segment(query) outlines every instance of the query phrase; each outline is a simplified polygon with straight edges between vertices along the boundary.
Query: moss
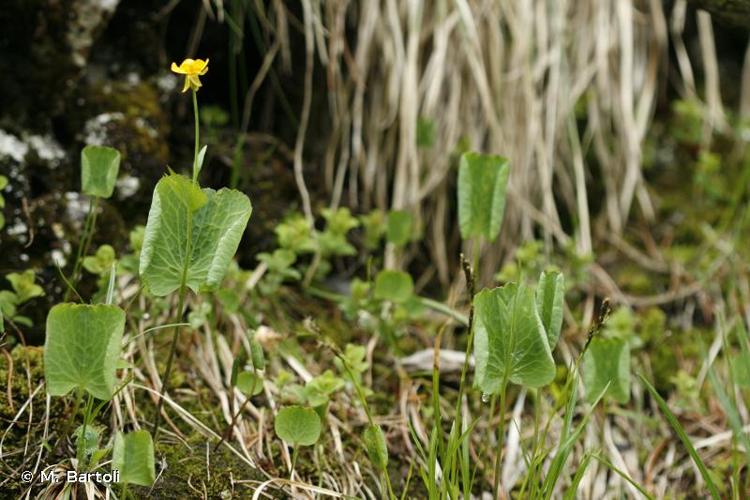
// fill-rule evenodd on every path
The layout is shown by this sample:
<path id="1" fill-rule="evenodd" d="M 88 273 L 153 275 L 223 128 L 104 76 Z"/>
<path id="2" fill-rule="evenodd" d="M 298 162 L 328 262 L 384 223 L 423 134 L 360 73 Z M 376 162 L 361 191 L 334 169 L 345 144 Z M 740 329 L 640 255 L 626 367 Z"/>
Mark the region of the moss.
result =
<path id="1" fill-rule="evenodd" d="M 42 347 L 29 347 L 18 345 L 9 352 L 6 350 L 0 357 L 0 418 L 6 431 L 3 442 L 3 470 L 8 471 L 20 468 L 29 453 L 36 453 L 40 444 L 39 440 L 44 433 L 46 405 L 44 388 L 40 389 L 34 397 L 31 404 L 13 426 L 9 426 L 23 405 L 28 401 L 30 394 L 34 392 L 43 380 L 44 374 Z M 52 398 L 49 411 L 50 429 L 54 430 L 60 427 L 65 414 L 65 406 L 62 398 Z M 3 498 L 19 498 L 25 485 L 16 480 L 3 485 Z M 34 416 L 30 425 L 28 417 L 30 413 Z M 26 448 L 27 454 L 22 453 Z"/>
<path id="2" fill-rule="evenodd" d="M 224 446 L 214 453 L 212 443 L 209 443 L 209 461 L 206 460 L 206 439 L 197 434 L 193 434 L 186 443 L 158 443 L 155 450 L 158 474 L 158 464 L 163 463 L 165 468 L 153 488 L 130 487 L 136 498 L 177 499 L 194 498 L 200 492 L 201 497 L 211 499 L 247 497 L 252 490 L 249 486 L 233 484 L 233 481 L 263 481 L 267 478 L 258 470 L 251 467 Z"/>

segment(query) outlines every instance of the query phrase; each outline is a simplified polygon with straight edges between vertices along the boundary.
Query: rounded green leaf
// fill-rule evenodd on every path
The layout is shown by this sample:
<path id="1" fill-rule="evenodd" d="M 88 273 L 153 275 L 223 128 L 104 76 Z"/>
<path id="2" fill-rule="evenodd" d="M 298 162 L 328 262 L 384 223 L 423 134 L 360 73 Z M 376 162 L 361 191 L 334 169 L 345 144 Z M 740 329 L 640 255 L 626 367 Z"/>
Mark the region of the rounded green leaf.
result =
<path id="1" fill-rule="evenodd" d="M 299 406 L 290 406 L 280 410 L 275 418 L 274 427 L 276 434 L 283 440 L 295 446 L 309 446 L 314 444 L 318 441 L 321 431 L 321 420 L 317 413 L 312 409 Z"/>
<path id="2" fill-rule="evenodd" d="M 141 430 L 125 434 L 118 432 L 115 438 L 112 460 L 112 469 L 120 472 L 120 483 L 126 483 L 144 486 L 151 486 L 155 480 L 155 463 L 152 437 L 148 431 Z"/>
<path id="3" fill-rule="evenodd" d="M 483 236 L 490 241 L 494 241 L 500 230 L 504 213 L 506 188 L 510 169 L 508 160 L 503 157 L 470 152 L 462 155 L 459 166 L 458 183 L 458 209 L 460 233 L 463 239 L 474 237 Z"/>
<path id="4" fill-rule="evenodd" d="M 387 241 L 397 246 L 402 246 L 408 243 L 413 238 L 413 217 L 410 212 L 403 210 L 397 210 L 389 212 L 387 220 L 386 237 Z"/>
<path id="5" fill-rule="evenodd" d="M 121 158 L 119 151 L 113 148 L 104 146 L 89 145 L 84 147 L 81 153 L 81 176 L 82 192 L 88 195 L 109 198 L 113 193 L 119 170 Z"/>
<path id="6" fill-rule="evenodd" d="M 412 279 L 410 275 L 404 272 L 392 270 L 384 270 L 379 273 L 376 278 L 374 292 L 375 299 L 384 300 L 388 300 L 397 303 L 404 303 L 412 296 L 414 287 Z"/>
<path id="7" fill-rule="evenodd" d="M 505 383 L 510 382 L 531 387 L 541 387 L 552 381 L 555 375 L 555 366 L 545 331 L 537 309 L 535 297 L 530 288 L 513 283 L 509 283 L 501 287 L 490 290 L 486 289 L 477 294 L 474 299 L 474 323 L 475 384 L 484 394 L 499 394 Z"/>
<path id="8" fill-rule="evenodd" d="M 25 302 L 30 299 L 44 295 L 44 291 L 41 286 L 40 286 L 35 283 L 36 277 L 34 271 L 29 269 L 21 273 L 10 273 L 6 275 L 6 279 L 10 282 L 16 296 L 18 304 Z"/>
<path id="9" fill-rule="evenodd" d="M 630 352 L 629 343 L 623 339 L 595 337 L 590 343 L 583 359 L 583 379 L 586 390 L 586 400 L 593 403 L 607 387 L 606 395 L 621 404 L 628 403 L 630 396 Z"/>
<path id="10" fill-rule="evenodd" d="M 195 293 L 204 288 L 216 288 L 222 281 L 228 266 L 236 251 L 252 211 L 250 200 L 240 191 L 225 189 L 217 191 L 210 189 L 200 189 L 187 177 L 173 173 L 161 179 L 155 188 L 147 223 L 140 258 L 140 274 L 152 294 L 162 297 L 178 289 L 181 285 L 184 266 L 188 263 L 187 284 Z M 187 241 L 190 234 L 189 256 Z"/>
<path id="11" fill-rule="evenodd" d="M 113 393 L 116 377 L 116 367 L 121 351 L 121 343 L 125 322 L 125 312 L 117 306 L 100 304 L 94 305 L 65 303 L 54 306 L 50 311 L 47 318 L 44 357 L 45 376 L 48 393 L 54 396 L 61 396 L 76 388 L 87 391 L 96 398 L 109 401 Z"/>
<path id="12" fill-rule="evenodd" d="M 262 392 L 263 388 L 263 379 L 250 370 L 245 372 L 242 372 L 237 375 L 236 383 L 236 387 L 245 394 L 249 396 L 254 396 Z"/>

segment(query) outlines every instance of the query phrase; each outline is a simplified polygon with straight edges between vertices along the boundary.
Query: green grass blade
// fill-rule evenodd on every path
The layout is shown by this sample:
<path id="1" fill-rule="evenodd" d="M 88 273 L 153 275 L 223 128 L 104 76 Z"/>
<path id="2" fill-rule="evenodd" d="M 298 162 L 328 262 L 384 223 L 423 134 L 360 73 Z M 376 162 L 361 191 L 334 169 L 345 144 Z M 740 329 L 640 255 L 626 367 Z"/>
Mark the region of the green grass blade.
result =
<path id="1" fill-rule="evenodd" d="M 643 487 L 636 482 L 626 473 L 614 465 L 605 458 L 597 454 L 592 454 L 593 459 L 594 458 L 606 466 L 625 480 L 635 488 L 646 498 L 650 500 L 653 500 L 654 497 L 647 492 Z"/>
<path id="2" fill-rule="evenodd" d="M 592 455 L 588 453 L 583 456 L 583 457 L 577 469 L 571 484 L 567 491 L 565 492 L 564 496 L 564 500 L 576 500 L 577 496 L 577 491 L 580 483 L 592 459 Z"/>
<path id="3" fill-rule="evenodd" d="M 746 455 L 747 463 L 750 464 L 750 439 L 744 430 L 739 412 L 736 406 L 724 389 L 713 368 L 708 370 L 708 378 L 725 413 L 736 439 L 741 442 Z"/>
<path id="4" fill-rule="evenodd" d="M 713 481 L 706 466 L 694 447 L 684 429 L 676 417 L 669 408 L 665 400 L 659 395 L 657 391 L 643 375 L 638 374 L 651 395 L 655 400 L 670 425 L 683 443 L 700 472 L 713 499 L 718 500 L 721 498 L 717 487 Z"/>

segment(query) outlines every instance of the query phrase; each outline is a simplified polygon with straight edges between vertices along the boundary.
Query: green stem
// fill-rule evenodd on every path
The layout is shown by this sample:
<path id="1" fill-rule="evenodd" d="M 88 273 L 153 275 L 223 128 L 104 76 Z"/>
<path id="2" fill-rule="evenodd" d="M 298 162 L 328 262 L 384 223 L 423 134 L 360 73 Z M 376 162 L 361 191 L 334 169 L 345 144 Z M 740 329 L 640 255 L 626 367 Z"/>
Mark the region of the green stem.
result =
<path id="1" fill-rule="evenodd" d="M 498 426 L 497 447 L 497 451 L 495 459 L 495 472 L 493 488 L 493 498 L 499 499 L 500 487 L 500 481 L 502 458 L 504 446 L 505 428 L 505 414 L 506 398 L 507 380 L 504 380 L 501 389 L 499 401 L 499 407 L 500 421 Z"/>
<path id="2" fill-rule="evenodd" d="M 223 433 L 219 442 L 214 446 L 214 452 L 216 452 L 222 443 L 232 438 L 233 430 L 239 417 L 249 403 L 251 398 L 255 391 L 256 384 L 258 379 L 257 369 L 253 365 L 253 372 L 255 376 L 249 395 L 246 395 L 246 399 L 234 414 L 228 427 Z M 234 400 L 234 392 L 235 386 L 232 386 L 231 390 L 232 400 Z"/>
<path id="3" fill-rule="evenodd" d="M 76 455 L 78 460 L 78 467 L 79 471 L 85 471 L 88 467 L 84 465 L 85 459 L 86 431 L 91 417 L 91 413 L 93 406 L 93 398 L 89 392 L 87 396 L 86 412 L 84 418 L 82 428 L 77 440 L 77 451 Z"/>
<path id="4" fill-rule="evenodd" d="M 192 213 L 188 208 L 188 219 L 185 258 L 180 286 L 178 306 L 174 322 L 176 325 L 173 332 L 173 336 L 169 354 L 157 405 L 157 411 L 154 425 L 153 434 L 154 441 L 156 441 L 158 433 L 161 417 L 161 412 L 163 405 L 163 399 L 169 387 L 169 378 L 171 374 L 172 366 L 180 330 L 180 321 L 182 318 L 187 291 L 187 275 L 189 266 L 191 250 L 192 228 Z"/>
<path id="5" fill-rule="evenodd" d="M 83 258 L 86 254 L 92 238 L 96 220 L 96 214 L 98 207 L 99 196 L 90 200 L 89 209 L 84 223 L 84 227 L 80 239 L 73 271 L 70 281 L 70 285 L 66 291 L 63 301 L 67 302 L 71 291 L 71 287 L 75 287 L 76 282 L 79 278 Z"/>
<path id="6" fill-rule="evenodd" d="M 293 479 L 293 475 L 295 470 L 298 453 L 298 447 L 296 444 L 293 449 L 292 455 L 292 459 L 290 475 L 290 481 L 294 480 Z"/>
<path id="7" fill-rule="evenodd" d="M 179 300 L 175 322 L 179 324 L 174 328 L 172 341 L 165 371 L 162 380 L 161 388 L 158 400 L 155 420 L 153 428 L 153 439 L 156 441 L 161 421 L 161 413 L 163 405 L 163 400 L 165 395 L 169 388 L 169 378 L 171 374 L 173 361 L 180 330 L 179 321 L 182 317 L 186 293 L 185 279 L 183 278 L 179 294 Z"/>
<path id="8" fill-rule="evenodd" d="M 123 482 L 121 486 L 121 496 L 122 500 L 126 500 L 127 499 L 128 491 L 128 484 L 127 482 Z"/>
<path id="9" fill-rule="evenodd" d="M 396 497 L 392 488 L 392 486 L 390 478 L 386 467 L 382 471 L 385 481 L 387 490 L 388 498 L 392 500 L 396 498 Z"/>
<path id="10" fill-rule="evenodd" d="M 193 175 L 192 179 L 194 184 L 197 184 L 198 170 L 199 137 L 199 111 L 197 99 L 197 91 L 193 89 L 192 94 L 193 108 L 194 112 L 195 130 L 194 160 L 193 165 Z"/>
<path id="11" fill-rule="evenodd" d="M 72 412 L 66 420 L 59 438 L 57 447 L 59 447 L 69 432 L 73 422 L 75 420 L 78 413 L 83 396 L 83 393 L 80 388 L 76 388 L 75 393 L 75 400 Z"/>

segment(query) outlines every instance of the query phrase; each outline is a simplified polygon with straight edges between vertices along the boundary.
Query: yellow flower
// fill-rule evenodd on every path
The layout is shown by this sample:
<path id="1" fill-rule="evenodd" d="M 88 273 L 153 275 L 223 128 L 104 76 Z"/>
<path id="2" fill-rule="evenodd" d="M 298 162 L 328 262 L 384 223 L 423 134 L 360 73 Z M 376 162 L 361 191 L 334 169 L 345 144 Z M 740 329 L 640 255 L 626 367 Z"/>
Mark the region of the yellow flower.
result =
<path id="1" fill-rule="evenodd" d="M 185 59 L 179 66 L 173 62 L 170 70 L 176 73 L 185 75 L 185 83 L 182 92 L 186 92 L 189 88 L 196 91 L 202 86 L 199 77 L 206 74 L 208 70 L 209 59 L 204 60 L 198 59 Z"/>

